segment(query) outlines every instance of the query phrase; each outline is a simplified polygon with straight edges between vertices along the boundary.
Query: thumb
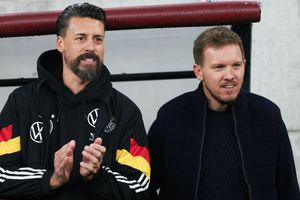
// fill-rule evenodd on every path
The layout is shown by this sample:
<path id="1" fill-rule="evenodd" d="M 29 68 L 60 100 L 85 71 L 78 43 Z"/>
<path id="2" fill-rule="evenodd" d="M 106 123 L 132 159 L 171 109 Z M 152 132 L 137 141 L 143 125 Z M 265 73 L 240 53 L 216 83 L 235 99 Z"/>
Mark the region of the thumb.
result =
<path id="1" fill-rule="evenodd" d="M 71 140 L 68 144 L 69 148 L 71 148 L 72 152 L 75 148 L 76 144 L 75 140 Z"/>
<path id="2" fill-rule="evenodd" d="M 102 143 L 102 138 L 98 137 L 97 137 L 94 142 L 96 144 L 101 145 Z"/>

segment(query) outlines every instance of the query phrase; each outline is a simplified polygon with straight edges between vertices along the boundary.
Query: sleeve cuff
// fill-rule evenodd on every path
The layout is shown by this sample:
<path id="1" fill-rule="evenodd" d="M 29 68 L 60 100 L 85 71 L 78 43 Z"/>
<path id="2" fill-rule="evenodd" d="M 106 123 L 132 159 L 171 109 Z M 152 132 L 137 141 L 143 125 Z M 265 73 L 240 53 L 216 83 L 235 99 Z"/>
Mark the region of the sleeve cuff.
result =
<path id="1" fill-rule="evenodd" d="M 52 190 L 50 189 L 50 185 L 49 185 L 51 177 L 54 171 L 55 170 L 47 170 L 44 174 L 42 179 L 41 188 L 41 192 L 46 195 L 48 195 L 55 194 L 56 192 L 56 190 Z"/>

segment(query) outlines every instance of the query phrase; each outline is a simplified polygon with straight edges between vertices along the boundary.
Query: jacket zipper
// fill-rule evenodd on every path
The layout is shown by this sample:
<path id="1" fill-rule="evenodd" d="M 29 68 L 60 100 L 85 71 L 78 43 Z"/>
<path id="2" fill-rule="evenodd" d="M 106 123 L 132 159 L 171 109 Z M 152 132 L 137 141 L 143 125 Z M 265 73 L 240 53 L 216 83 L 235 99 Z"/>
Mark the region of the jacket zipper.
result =
<path id="1" fill-rule="evenodd" d="M 246 183 L 248 187 L 249 192 L 249 196 L 250 200 L 252 199 L 251 194 L 251 190 L 249 182 L 246 176 L 246 174 L 244 164 L 244 158 L 240 142 L 237 132 L 237 129 L 236 124 L 237 124 L 233 109 L 233 106 L 231 110 L 232 112 L 234 123 L 234 129 L 238 144 L 240 153 L 241 155 L 242 167 L 243 173 L 245 180 Z"/>
<path id="2" fill-rule="evenodd" d="M 206 115 L 206 103 L 204 103 L 204 112 L 203 127 L 203 131 L 202 140 L 200 148 L 200 155 L 199 164 L 198 179 L 198 183 L 196 189 L 196 199 L 198 200 L 199 198 L 198 191 L 199 193 L 198 188 L 199 190 L 200 179 L 202 164 L 202 156 L 204 141 L 206 133 L 205 129 Z"/>

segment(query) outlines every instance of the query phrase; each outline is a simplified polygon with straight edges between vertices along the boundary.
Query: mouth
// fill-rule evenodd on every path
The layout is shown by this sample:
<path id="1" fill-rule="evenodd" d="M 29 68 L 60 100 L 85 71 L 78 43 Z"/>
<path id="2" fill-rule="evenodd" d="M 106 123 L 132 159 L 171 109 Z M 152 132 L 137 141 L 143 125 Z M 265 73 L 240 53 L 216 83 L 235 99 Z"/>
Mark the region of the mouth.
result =
<path id="1" fill-rule="evenodd" d="M 87 52 L 87 53 L 82 54 L 78 56 L 76 60 L 77 60 L 78 64 L 85 66 L 88 65 L 96 65 L 97 63 L 98 61 L 99 63 L 99 58 L 95 53 L 91 52 Z"/>
<path id="2" fill-rule="evenodd" d="M 233 83 L 228 83 L 226 84 L 222 84 L 221 87 L 227 89 L 231 89 L 235 87 L 237 85 Z"/>
<path id="3" fill-rule="evenodd" d="M 235 93 L 236 89 L 235 91 L 237 84 L 238 83 L 225 83 L 221 85 L 221 89 L 222 88 L 225 93 L 226 91 L 226 94 L 230 94 Z"/>
<path id="4" fill-rule="evenodd" d="M 92 58 L 84 58 L 86 59 L 82 59 L 81 62 L 80 60 L 81 64 L 86 65 L 92 65 L 96 63 L 96 60 Z"/>

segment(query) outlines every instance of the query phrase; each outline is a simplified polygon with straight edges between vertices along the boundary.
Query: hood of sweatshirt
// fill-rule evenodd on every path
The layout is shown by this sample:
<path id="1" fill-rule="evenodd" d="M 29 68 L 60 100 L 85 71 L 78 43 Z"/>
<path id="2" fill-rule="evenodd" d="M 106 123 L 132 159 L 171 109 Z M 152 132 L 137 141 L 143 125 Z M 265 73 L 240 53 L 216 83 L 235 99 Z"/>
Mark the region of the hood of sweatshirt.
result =
<path id="1" fill-rule="evenodd" d="M 62 54 L 57 50 L 49 50 L 40 55 L 37 62 L 37 68 L 39 80 L 38 79 L 36 100 L 37 104 L 37 113 L 44 125 L 45 133 L 49 133 L 52 128 L 48 123 L 53 113 L 56 115 L 55 122 L 56 122 L 54 126 L 61 128 L 60 121 L 66 107 L 74 108 L 74 115 L 87 119 L 88 109 L 88 105 L 97 105 L 97 107 L 102 107 L 101 112 L 101 117 L 97 121 L 95 135 L 99 136 L 105 126 L 110 120 L 112 115 L 112 111 L 110 107 L 110 103 L 113 91 L 113 89 L 110 80 L 110 74 L 107 68 L 103 65 L 97 78 L 90 82 L 83 90 L 76 94 L 73 93 L 69 88 L 64 85 L 62 77 L 63 66 L 62 59 Z M 48 156 L 48 151 L 55 151 L 52 149 L 58 149 L 53 142 L 49 141 L 49 134 L 45 134 L 43 137 L 43 151 L 42 155 Z M 47 162 L 54 160 L 52 159 L 45 158 L 45 166 L 47 166 Z M 56 134 L 58 128 L 54 128 L 51 135 Z M 68 128 L 65 124 L 65 119 L 64 122 L 64 127 Z M 53 164 L 48 164 L 50 166 Z"/>
<path id="2" fill-rule="evenodd" d="M 76 104 L 82 103 L 82 101 L 99 100 L 103 101 L 107 103 L 111 95 L 112 90 L 112 86 L 110 80 L 110 73 L 104 64 L 103 65 L 97 78 L 89 83 L 85 88 L 77 94 L 73 94 L 71 90 L 64 85 L 62 78 L 62 54 L 57 50 L 49 50 L 40 55 L 37 62 L 37 68 L 40 86 L 45 84 L 57 95 L 62 96 L 64 100 L 68 101 L 69 103 Z"/>

